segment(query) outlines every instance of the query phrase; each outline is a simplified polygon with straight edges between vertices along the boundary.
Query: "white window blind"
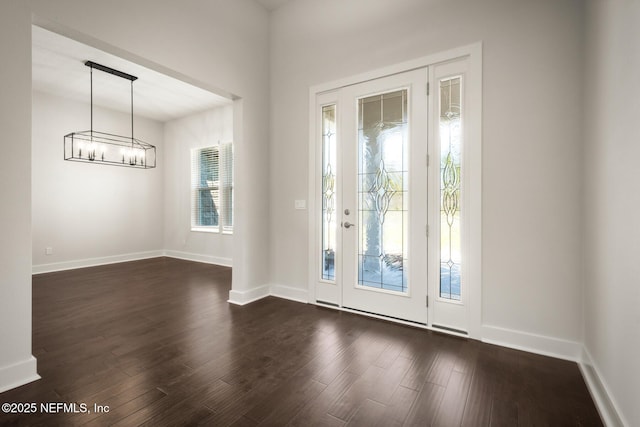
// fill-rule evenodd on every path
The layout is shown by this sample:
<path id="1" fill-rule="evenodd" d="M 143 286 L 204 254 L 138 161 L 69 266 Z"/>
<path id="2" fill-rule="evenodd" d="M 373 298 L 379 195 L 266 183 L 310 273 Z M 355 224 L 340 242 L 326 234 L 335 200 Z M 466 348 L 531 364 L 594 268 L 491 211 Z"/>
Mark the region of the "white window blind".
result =
<path id="1" fill-rule="evenodd" d="M 210 147 L 194 149 L 191 152 L 191 196 L 192 208 L 192 229 L 231 233 L 233 229 L 233 143 L 226 143 Z"/>

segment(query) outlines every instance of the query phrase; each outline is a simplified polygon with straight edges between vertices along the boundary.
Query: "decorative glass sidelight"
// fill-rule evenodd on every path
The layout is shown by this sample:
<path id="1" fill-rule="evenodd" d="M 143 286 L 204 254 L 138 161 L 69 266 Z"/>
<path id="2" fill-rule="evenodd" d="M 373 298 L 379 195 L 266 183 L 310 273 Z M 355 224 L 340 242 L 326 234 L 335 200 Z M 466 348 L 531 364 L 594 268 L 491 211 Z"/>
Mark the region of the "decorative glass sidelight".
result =
<path id="1" fill-rule="evenodd" d="M 408 152 L 407 89 L 358 99 L 358 213 L 359 217 L 358 270 L 358 284 L 362 286 L 406 293 L 408 289 L 407 277 L 408 233 Z"/>
<path id="2" fill-rule="evenodd" d="M 321 262 L 322 280 L 335 281 L 335 260 L 336 238 L 337 229 L 336 224 L 336 148 L 336 104 L 324 106 L 322 110 L 322 199 L 322 258 Z"/>
<path id="3" fill-rule="evenodd" d="M 440 259 L 440 297 L 446 299 L 461 300 L 461 239 L 460 216 L 461 166 L 462 131 L 461 100 L 461 76 L 440 80 L 439 132 L 440 136 L 440 175 L 441 179 L 440 190 L 440 234 L 441 238 Z"/>

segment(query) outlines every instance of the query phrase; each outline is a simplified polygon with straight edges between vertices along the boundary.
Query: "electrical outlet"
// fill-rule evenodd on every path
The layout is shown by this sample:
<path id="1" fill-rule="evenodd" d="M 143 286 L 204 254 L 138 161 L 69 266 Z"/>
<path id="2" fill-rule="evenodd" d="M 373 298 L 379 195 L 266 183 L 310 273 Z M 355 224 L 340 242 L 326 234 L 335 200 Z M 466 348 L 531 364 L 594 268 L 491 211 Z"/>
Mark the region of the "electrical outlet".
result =
<path id="1" fill-rule="evenodd" d="M 53 248 L 51 247 L 46 247 L 45 250 L 45 255 L 52 255 L 53 253 Z"/>

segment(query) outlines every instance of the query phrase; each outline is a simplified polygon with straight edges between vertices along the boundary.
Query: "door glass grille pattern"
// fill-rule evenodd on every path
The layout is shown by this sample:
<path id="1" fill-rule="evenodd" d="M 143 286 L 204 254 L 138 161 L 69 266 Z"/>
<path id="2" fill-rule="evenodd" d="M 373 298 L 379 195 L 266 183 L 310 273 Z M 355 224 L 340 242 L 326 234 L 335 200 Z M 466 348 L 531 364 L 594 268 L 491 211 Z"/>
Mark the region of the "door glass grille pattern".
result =
<path id="1" fill-rule="evenodd" d="M 335 281 L 335 268 L 336 222 L 336 177 L 335 173 L 336 169 L 336 104 L 325 106 L 322 109 L 322 198 L 322 246 L 321 250 L 322 256 L 321 262 L 322 280 Z"/>
<path id="2" fill-rule="evenodd" d="M 358 284 L 362 286 L 406 293 L 408 289 L 407 276 L 408 256 L 408 152 L 407 89 L 358 99 L 358 246 Z"/>
<path id="3" fill-rule="evenodd" d="M 440 233 L 441 240 L 440 253 L 440 297 L 446 299 L 461 300 L 461 240 L 460 217 L 461 165 L 462 131 L 461 98 L 461 76 L 440 80 L 440 106 L 439 116 L 440 150 Z"/>

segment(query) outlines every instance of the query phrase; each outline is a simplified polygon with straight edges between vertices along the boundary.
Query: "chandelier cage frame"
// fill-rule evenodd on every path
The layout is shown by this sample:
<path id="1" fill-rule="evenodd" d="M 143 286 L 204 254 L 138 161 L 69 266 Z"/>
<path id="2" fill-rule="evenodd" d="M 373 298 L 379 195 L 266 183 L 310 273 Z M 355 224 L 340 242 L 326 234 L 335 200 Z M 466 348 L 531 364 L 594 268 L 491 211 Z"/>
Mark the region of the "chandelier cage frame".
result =
<path id="1" fill-rule="evenodd" d="M 133 88 L 133 82 L 138 79 L 137 77 L 109 67 L 90 61 L 86 61 L 85 65 L 90 68 L 90 97 L 91 109 L 89 130 L 73 132 L 64 136 L 64 160 L 145 169 L 156 168 L 156 147 L 134 137 Z M 93 127 L 93 69 L 99 70 L 130 81 L 131 117 L 131 136 L 125 136 L 96 131 Z"/>

